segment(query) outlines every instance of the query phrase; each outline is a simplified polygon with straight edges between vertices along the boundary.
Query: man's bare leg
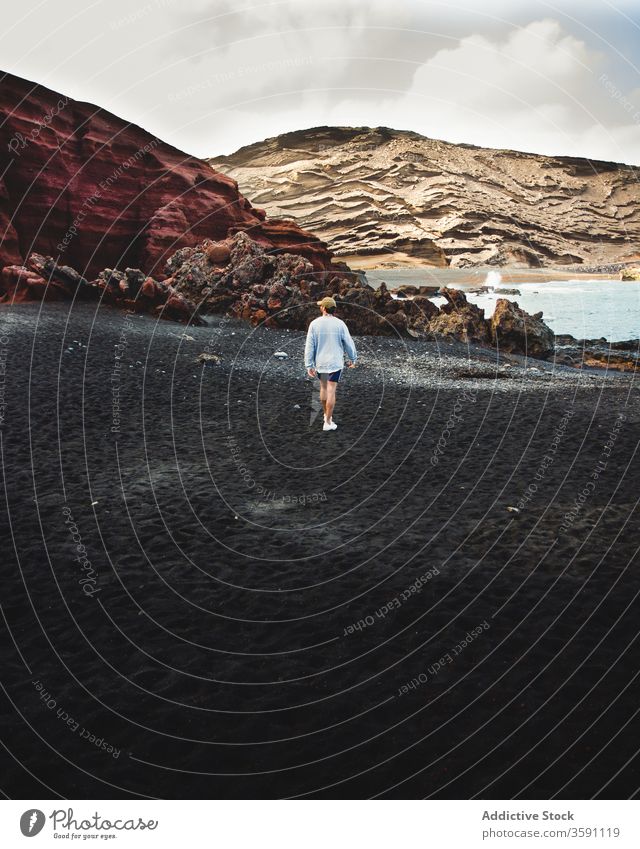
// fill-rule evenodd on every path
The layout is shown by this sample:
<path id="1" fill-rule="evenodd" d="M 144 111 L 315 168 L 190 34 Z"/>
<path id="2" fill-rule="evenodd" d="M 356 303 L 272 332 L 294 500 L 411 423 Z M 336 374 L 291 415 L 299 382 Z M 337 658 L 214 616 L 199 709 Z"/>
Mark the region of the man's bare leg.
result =
<path id="1" fill-rule="evenodd" d="M 325 419 L 326 421 L 326 414 L 327 392 L 327 379 L 320 379 L 320 399 L 322 406 Z"/>
<path id="2" fill-rule="evenodd" d="M 325 410 L 325 420 L 329 425 L 332 421 L 332 416 L 336 400 L 336 394 L 337 382 L 331 381 L 327 381 L 326 388 L 326 400 L 324 408 Z"/>

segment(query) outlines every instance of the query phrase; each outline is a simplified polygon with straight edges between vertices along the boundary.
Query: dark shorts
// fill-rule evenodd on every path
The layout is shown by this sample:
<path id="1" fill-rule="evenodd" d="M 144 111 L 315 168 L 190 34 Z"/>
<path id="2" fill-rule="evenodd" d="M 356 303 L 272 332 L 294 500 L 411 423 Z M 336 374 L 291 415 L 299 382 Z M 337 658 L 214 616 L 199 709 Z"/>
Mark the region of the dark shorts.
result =
<path id="1" fill-rule="evenodd" d="M 332 382 L 337 382 L 341 379 L 342 370 L 338 370 L 330 373 L 317 373 L 317 377 L 321 380 L 326 380 Z"/>

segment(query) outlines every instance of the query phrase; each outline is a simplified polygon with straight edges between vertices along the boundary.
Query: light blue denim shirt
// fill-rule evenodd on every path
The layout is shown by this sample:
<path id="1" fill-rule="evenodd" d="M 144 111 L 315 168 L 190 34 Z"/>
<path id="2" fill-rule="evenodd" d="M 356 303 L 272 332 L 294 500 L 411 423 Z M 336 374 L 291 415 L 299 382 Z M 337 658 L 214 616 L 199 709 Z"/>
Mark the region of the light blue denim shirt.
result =
<path id="1" fill-rule="evenodd" d="M 314 319 L 309 326 L 306 339 L 305 352 L 305 368 L 315 368 L 318 373 L 330 373 L 342 369 L 344 365 L 344 353 L 354 363 L 357 358 L 357 351 L 347 326 L 342 320 L 334 316 L 326 315 Z"/>

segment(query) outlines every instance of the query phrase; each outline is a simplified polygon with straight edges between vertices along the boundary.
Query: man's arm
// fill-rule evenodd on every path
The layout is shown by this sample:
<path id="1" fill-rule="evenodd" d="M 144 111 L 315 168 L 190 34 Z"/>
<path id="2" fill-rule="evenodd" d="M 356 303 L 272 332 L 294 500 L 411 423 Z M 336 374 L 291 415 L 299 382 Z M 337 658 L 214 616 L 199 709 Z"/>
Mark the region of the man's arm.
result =
<path id="1" fill-rule="evenodd" d="M 314 377 L 315 371 L 316 343 L 315 330 L 311 324 L 308 329 L 305 346 L 305 352 L 304 357 L 305 367 L 310 375 Z M 310 373 L 314 371 L 314 375 Z"/>
<path id="2" fill-rule="evenodd" d="M 355 364 L 357 357 L 357 351 L 347 325 L 343 323 L 343 329 L 342 338 L 344 350 L 348 358 L 352 364 Z"/>

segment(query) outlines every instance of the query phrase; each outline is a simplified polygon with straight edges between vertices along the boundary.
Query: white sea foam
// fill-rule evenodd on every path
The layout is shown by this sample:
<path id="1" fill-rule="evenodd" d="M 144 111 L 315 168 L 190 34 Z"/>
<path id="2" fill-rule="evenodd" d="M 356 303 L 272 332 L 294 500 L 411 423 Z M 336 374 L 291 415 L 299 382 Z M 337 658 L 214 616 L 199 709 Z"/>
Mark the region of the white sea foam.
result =
<path id="1" fill-rule="evenodd" d="M 502 277 L 501 273 L 495 270 L 490 270 L 486 275 L 483 285 L 494 287 L 500 285 L 502 282 Z"/>

